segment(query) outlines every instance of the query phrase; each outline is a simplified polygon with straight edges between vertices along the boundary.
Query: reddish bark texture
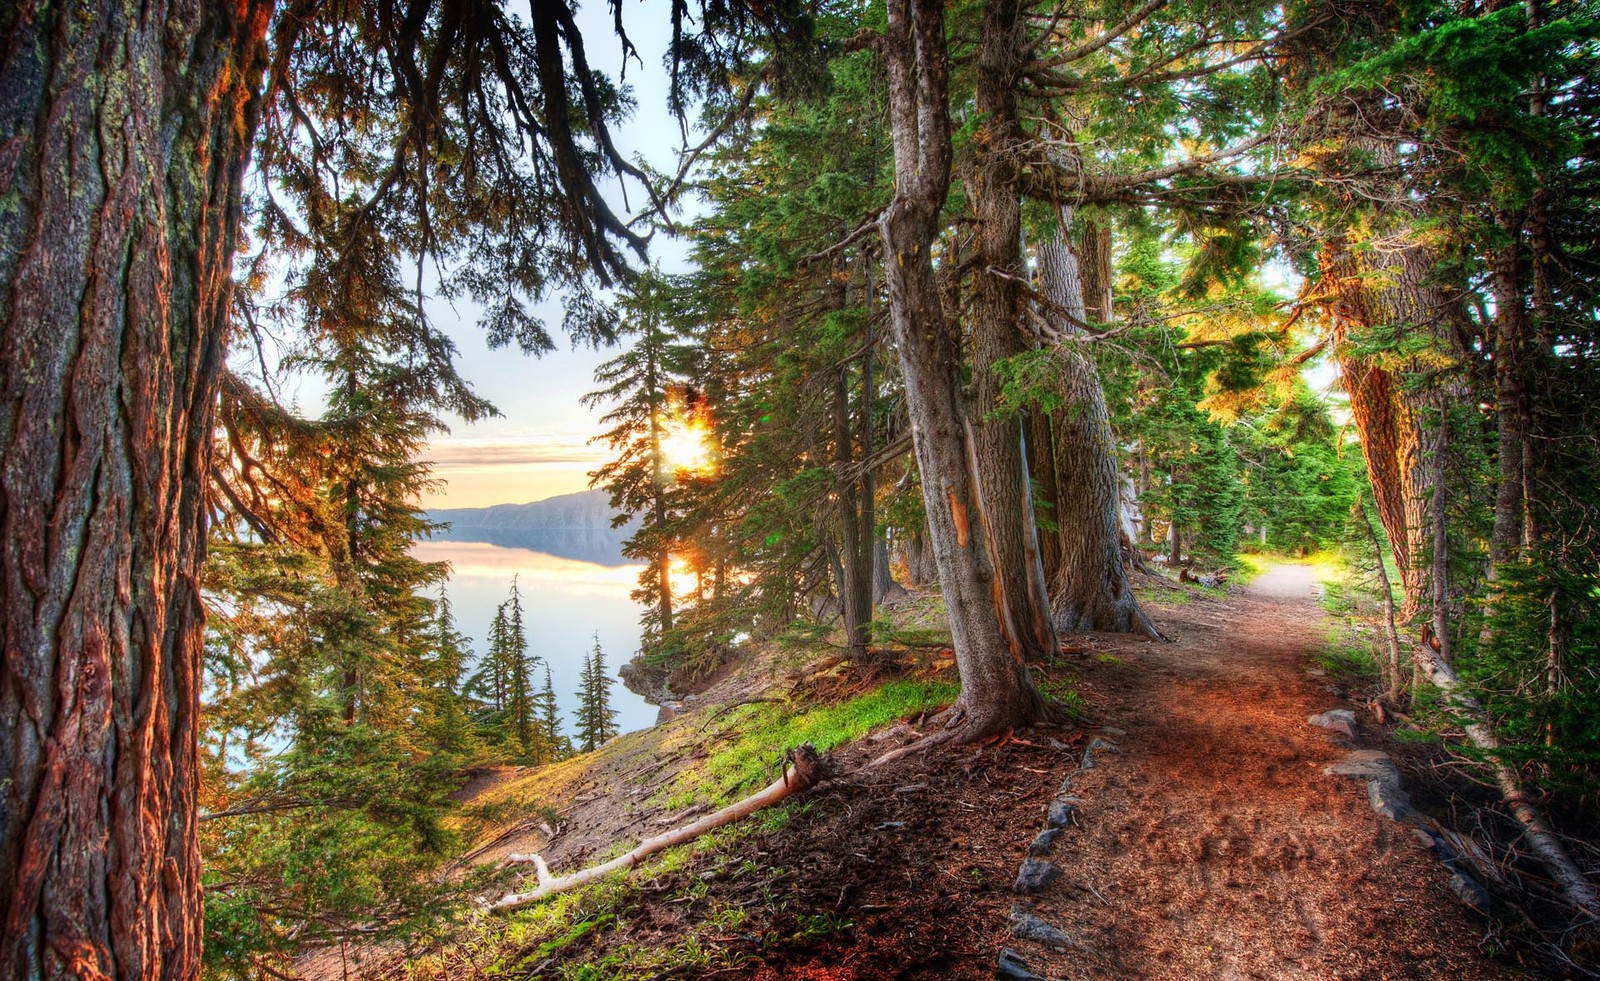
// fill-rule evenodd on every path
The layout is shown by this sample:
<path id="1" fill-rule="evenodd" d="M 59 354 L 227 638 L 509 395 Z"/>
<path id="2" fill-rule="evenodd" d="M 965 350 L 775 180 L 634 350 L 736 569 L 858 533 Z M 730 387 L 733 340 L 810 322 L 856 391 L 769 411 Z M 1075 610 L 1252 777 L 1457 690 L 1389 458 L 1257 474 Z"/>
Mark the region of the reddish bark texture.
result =
<path id="1" fill-rule="evenodd" d="M 258 1 L 82 2 L 8 5 L 0 20 L 0 256 L 0 593 L 4 606 L 4 663 L 0 675 L 0 973 L 7 977 L 188 978 L 199 971 L 201 894 L 194 824 L 202 624 L 198 574 L 204 551 L 204 495 L 242 178 L 254 117 L 267 5 Z"/>
<path id="2" fill-rule="evenodd" d="M 1330 241 L 1320 258 L 1323 286 L 1332 299 L 1329 310 L 1334 332 L 1335 350 L 1372 484 L 1377 512 L 1391 545 L 1404 590 L 1403 616 L 1409 618 L 1416 613 L 1426 592 L 1427 574 L 1422 562 L 1427 526 L 1424 512 L 1431 486 L 1423 459 L 1421 440 L 1421 395 L 1406 390 L 1406 379 L 1414 367 L 1395 356 L 1378 356 L 1362 350 L 1376 328 L 1393 327 L 1442 335 L 1454 307 L 1446 292 L 1432 283 L 1433 265 L 1428 251 L 1400 236 L 1387 245 L 1381 243 L 1359 254 L 1340 240 Z"/>
<path id="3" fill-rule="evenodd" d="M 977 60 L 976 103 L 984 123 L 976 139 L 966 185 L 973 214 L 976 269 L 970 306 L 976 430 L 975 453 L 992 566 L 996 571 L 997 615 L 1011 647 L 1033 658 L 1053 654 L 1059 646 L 1050 611 L 1024 451 L 1023 416 L 1004 403 L 995 364 L 1025 352 L 1031 345 L 1024 333 L 1026 269 L 1022 254 L 1019 179 L 1021 159 L 1016 90 L 1028 49 L 1020 4 L 1012 0 L 999 0 L 986 6 Z"/>

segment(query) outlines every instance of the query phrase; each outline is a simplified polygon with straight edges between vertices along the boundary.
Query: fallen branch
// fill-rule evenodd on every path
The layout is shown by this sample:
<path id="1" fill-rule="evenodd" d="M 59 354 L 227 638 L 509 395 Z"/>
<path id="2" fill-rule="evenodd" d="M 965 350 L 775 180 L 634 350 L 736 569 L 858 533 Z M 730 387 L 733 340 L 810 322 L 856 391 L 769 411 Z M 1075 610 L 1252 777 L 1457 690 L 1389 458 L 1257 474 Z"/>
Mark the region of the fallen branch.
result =
<path id="1" fill-rule="evenodd" d="M 1519 776 L 1511 766 L 1504 762 L 1501 743 L 1492 731 L 1487 713 L 1481 704 L 1462 688 L 1461 682 L 1451 667 L 1428 644 L 1417 644 L 1413 649 L 1414 661 L 1433 685 L 1445 695 L 1450 705 L 1465 717 L 1464 730 L 1470 741 L 1487 756 L 1498 787 L 1513 816 L 1523 825 L 1525 838 L 1534 854 L 1550 875 L 1568 904 L 1593 924 L 1600 923 L 1600 898 L 1522 786 Z"/>
<path id="2" fill-rule="evenodd" d="M 829 775 L 829 765 L 810 745 L 803 745 L 786 754 L 786 766 L 782 776 L 764 789 L 699 820 L 644 840 L 629 852 L 610 861 L 559 877 L 553 876 L 541 855 L 514 854 L 507 857 L 508 864 L 534 864 L 539 884 L 534 891 L 508 894 L 492 905 L 497 910 L 518 908 L 602 878 L 614 872 L 633 868 L 646 858 L 670 847 L 692 841 L 704 834 L 782 801 L 813 786 Z"/>

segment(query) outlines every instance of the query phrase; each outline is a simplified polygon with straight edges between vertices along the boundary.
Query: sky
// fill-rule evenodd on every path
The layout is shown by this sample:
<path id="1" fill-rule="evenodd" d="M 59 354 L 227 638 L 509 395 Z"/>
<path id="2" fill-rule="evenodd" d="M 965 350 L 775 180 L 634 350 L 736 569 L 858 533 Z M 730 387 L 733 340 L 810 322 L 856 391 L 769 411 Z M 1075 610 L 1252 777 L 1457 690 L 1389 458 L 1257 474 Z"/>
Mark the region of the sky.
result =
<path id="1" fill-rule="evenodd" d="M 589 440 L 601 432 L 603 408 L 587 409 L 578 400 L 594 388 L 593 370 L 620 350 L 573 350 L 558 338 L 558 350 L 535 359 L 514 346 L 490 352 L 473 306 L 434 300 L 428 307 L 431 320 L 453 338 L 459 350 L 458 372 L 501 411 L 502 416 L 470 425 L 450 419 L 450 433 L 434 437 L 427 453 L 442 484 L 420 502 L 426 508 L 486 506 L 501 503 L 524 503 L 588 488 L 588 473 L 598 467 L 608 455 L 603 444 L 590 445 Z M 642 154 L 657 170 L 674 171 L 682 136 L 666 107 L 667 75 L 660 56 L 665 49 L 667 8 L 662 4 L 630 3 L 624 6 L 625 26 L 643 61 L 628 60 L 625 81 L 638 103 L 634 118 L 612 134 L 624 155 Z M 622 66 L 620 46 L 613 35 L 609 5 L 599 0 L 581 6 L 577 16 L 590 63 L 616 80 Z M 686 269 L 686 245 L 657 235 L 651 244 L 651 259 L 670 273 Z M 542 306 L 548 322 L 559 328 L 561 316 L 558 296 Z M 621 195 L 611 193 L 612 204 L 621 212 Z M 630 187 L 629 201 L 637 203 L 642 195 Z"/>

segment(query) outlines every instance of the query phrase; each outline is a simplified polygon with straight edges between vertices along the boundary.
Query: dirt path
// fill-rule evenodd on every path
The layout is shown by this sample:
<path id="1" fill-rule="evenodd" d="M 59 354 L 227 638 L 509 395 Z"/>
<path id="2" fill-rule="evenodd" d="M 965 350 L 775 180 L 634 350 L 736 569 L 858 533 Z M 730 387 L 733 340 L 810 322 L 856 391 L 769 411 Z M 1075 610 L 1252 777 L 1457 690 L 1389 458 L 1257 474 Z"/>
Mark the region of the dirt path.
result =
<path id="1" fill-rule="evenodd" d="M 1179 590 L 1151 613 L 1176 642 L 1151 643 L 1116 634 L 1068 638 L 1078 653 L 1046 674 L 1074 678 L 1099 728 L 1043 728 L 994 745 L 948 747 L 871 770 L 859 766 L 892 743 L 872 741 L 839 753 L 843 777 L 810 792 L 788 820 L 700 853 L 684 868 L 659 876 L 608 913 L 607 924 L 552 956 L 533 938 L 525 951 L 459 949 L 443 977 L 492 975 L 497 963 L 541 963 L 534 977 L 617 976 L 598 967 L 638 953 L 700 945 L 706 962 L 662 975 L 760 981 L 988 980 L 1004 947 L 1020 953 L 1033 977 L 1082 981 L 1231 981 L 1235 979 L 1496 979 L 1525 976 L 1480 948 L 1485 931 L 1446 890 L 1447 875 L 1407 829 L 1373 814 L 1363 784 L 1323 774 L 1349 750 L 1306 722 L 1307 715 L 1350 704 L 1309 666 L 1327 631 L 1310 569 L 1281 565 L 1225 599 Z M 564 868 L 581 866 L 618 841 L 661 829 L 643 799 L 681 760 L 639 737 L 602 768 L 553 769 L 542 799 L 567 799 L 571 830 L 543 849 Z M 1048 855 L 1061 878 L 1032 896 L 1013 892 L 1018 869 L 1064 781 L 1076 799 L 1076 825 L 1065 829 Z M 1067 933 L 1069 944 L 1056 950 L 1012 934 L 1007 921 L 1026 910 Z M 1092 750 L 1097 765 L 1083 770 L 1084 749 L 1098 738 L 1117 746 Z M 1379 734 L 1362 734 L 1362 745 L 1380 747 Z"/>
<path id="2" fill-rule="evenodd" d="M 1117 660 L 1087 674 L 1106 724 L 1123 730 L 1117 755 L 1100 754 L 1104 763 L 1074 778 L 1073 789 L 1084 801 L 1082 822 L 1055 858 L 1073 887 L 1040 900 L 1039 912 L 1066 930 L 1083 949 L 1051 965 L 1056 976 L 1102 978 L 1490 978 L 1518 976 L 1483 959 L 1475 949 L 1481 933 L 1445 891 L 1446 874 L 1430 860 L 1409 831 L 1372 813 L 1362 784 L 1326 776 L 1322 769 L 1345 753 L 1305 717 L 1342 704 L 1319 679 L 1308 675 L 1306 658 L 1324 641 L 1323 613 L 1314 601 L 1311 569 L 1281 564 L 1226 603 L 1196 602 L 1169 611 L 1176 644 L 1122 645 Z"/>

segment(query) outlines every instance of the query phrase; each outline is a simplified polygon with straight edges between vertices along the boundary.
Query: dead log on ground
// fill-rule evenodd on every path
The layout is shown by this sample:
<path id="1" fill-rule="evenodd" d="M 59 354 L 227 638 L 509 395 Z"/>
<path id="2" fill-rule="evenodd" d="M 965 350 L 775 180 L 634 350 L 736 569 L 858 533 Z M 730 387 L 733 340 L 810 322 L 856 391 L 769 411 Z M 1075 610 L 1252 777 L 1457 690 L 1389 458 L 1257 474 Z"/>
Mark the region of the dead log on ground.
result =
<path id="1" fill-rule="evenodd" d="M 1519 775 L 1504 759 L 1501 744 L 1491 728 L 1487 712 L 1479 702 L 1463 689 L 1458 676 L 1434 649 L 1425 643 L 1414 646 L 1414 661 L 1431 683 L 1445 695 L 1448 703 L 1464 717 L 1464 729 L 1469 739 L 1488 759 L 1496 784 L 1513 815 L 1523 826 L 1525 838 L 1534 854 L 1550 875 L 1569 905 L 1592 924 L 1600 924 L 1600 898 L 1523 787 Z"/>
<path id="2" fill-rule="evenodd" d="M 699 820 L 644 840 L 628 853 L 604 863 L 561 876 L 552 876 L 541 855 L 509 855 L 506 861 L 511 864 L 534 864 L 539 884 L 534 891 L 508 894 L 492 905 L 497 910 L 518 908 L 602 878 L 614 872 L 633 868 L 646 858 L 670 847 L 692 841 L 708 832 L 778 803 L 813 786 L 829 775 L 829 764 L 808 744 L 786 753 L 786 766 L 782 776 L 764 789 Z"/>

